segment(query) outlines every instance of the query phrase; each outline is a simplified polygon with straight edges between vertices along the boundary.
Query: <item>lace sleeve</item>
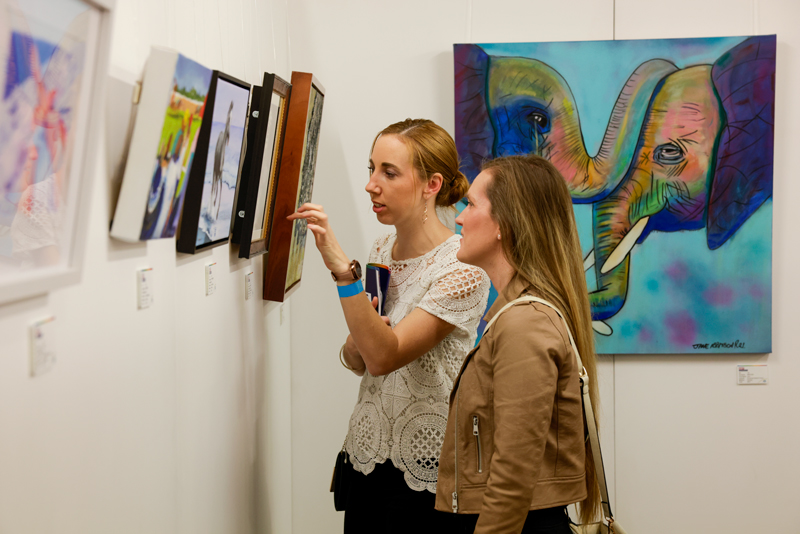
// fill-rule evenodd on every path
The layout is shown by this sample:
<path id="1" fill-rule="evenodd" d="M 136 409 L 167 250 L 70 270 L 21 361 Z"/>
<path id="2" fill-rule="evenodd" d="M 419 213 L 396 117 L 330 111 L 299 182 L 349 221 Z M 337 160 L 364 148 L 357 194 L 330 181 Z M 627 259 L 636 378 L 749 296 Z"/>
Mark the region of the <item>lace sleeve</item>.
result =
<path id="1" fill-rule="evenodd" d="M 489 279 L 482 269 L 459 263 L 444 271 L 435 281 L 420 302 L 418 307 L 435 316 L 449 323 L 468 331 L 473 330 L 486 305 L 489 291 Z"/>

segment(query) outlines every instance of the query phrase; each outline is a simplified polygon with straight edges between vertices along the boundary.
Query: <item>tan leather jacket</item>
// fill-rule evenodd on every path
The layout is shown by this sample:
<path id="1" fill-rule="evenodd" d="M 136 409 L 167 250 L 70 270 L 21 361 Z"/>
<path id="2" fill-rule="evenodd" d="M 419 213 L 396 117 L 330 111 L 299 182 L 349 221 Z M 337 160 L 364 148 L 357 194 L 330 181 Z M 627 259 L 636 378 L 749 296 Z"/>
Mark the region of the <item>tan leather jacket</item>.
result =
<path id="1" fill-rule="evenodd" d="M 505 311 L 466 358 L 451 393 L 448 423 L 439 462 L 436 502 L 436 510 L 469 514 L 481 514 L 474 533 L 519 533 L 525 521 L 528 510 L 548 508 L 579 502 L 586 498 L 584 430 L 577 364 L 564 323 L 551 308 L 538 303 L 519 303 Z M 506 303 L 530 291 L 521 282 L 513 281 L 485 315 L 488 322 Z"/>

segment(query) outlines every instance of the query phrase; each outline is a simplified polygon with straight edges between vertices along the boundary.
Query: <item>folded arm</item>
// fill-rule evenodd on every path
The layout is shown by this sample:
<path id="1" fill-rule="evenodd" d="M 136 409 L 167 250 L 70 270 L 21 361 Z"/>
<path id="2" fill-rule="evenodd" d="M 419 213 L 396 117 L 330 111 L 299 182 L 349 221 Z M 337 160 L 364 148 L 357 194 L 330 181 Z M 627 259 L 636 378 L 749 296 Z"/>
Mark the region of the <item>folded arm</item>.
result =
<path id="1" fill-rule="evenodd" d="M 454 330 L 455 326 L 434 314 L 419 308 L 415 309 L 392 328 L 377 314 L 364 292 L 340 300 L 353 343 L 346 343 L 346 361 L 356 374 L 364 374 L 359 362 L 360 357 L 369 373 L 376 376 L 387 374 L 404 366 L 428 352 Z M 337 241 L 326 214 L 321 206 L 307 203 L 302 205 L 289 219 L 305 219 L 314 236 L 316 245 L 328 269 L 334 272 L 344 272 L 348 270 L 350 261 Z M 337 282 L 345 286 L 353 281 Z M 473 286 L 466 290 L 475 290 Z"/>

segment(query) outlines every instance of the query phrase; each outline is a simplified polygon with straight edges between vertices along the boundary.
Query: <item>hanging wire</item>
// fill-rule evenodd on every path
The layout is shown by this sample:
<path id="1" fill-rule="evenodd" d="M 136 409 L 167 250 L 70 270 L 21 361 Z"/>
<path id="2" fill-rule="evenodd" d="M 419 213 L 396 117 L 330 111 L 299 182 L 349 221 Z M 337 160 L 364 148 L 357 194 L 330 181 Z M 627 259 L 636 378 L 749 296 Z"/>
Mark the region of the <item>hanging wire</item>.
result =
<path id="1" fill-rule="evenodd" d="M 289 28 L 289 13 L 288 0 L 285 0 L 286 17 L 287 51 L 288 66 L 288 70 L 291 71 L 291 61 L 292 57 L 291 52 L 291 40 Z M 274 43 L 275 36 L 274 35 L 274 22 L 273 24 L 273 51 L 275 55 L 275 59 L 276 69 L 277 71 L 277 60 L 276 49 Z"/>
<path id="2" fill-rule="evenodd" d="M 219 37 L 221 60 L 221 70 L 225 70 L 224 49 L 224 43 L 221 20 L 222 19 L 221 10 L 221 6 L 222 0 L 217 0 L 218 14 L 218 21 Z"/>
<path id="3" fill-rule="evenodd" d="M 472 26 L 473 4 L 473 0 L 469 0 L 467 4 L 467 18 L 466 16 L 467 22 L 467 38 L 466 43 L 472 43 Z"/>

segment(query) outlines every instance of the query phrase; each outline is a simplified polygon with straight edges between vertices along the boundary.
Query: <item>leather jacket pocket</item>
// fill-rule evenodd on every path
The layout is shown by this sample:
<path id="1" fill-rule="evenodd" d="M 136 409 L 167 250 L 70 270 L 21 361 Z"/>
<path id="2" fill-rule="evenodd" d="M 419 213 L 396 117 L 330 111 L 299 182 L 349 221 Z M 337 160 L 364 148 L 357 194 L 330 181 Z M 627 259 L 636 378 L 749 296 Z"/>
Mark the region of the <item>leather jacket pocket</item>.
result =
<path id="1" fill-rule="evenodd" d="M 473 435 L 475 439 L 476 444 L 476 448 L 477 466 L 476 464 L 477 473 L 483 473 L 482 450 L 480 436 L 480 419 L 478 414 L 472 415 L 473 429 Z"/>

